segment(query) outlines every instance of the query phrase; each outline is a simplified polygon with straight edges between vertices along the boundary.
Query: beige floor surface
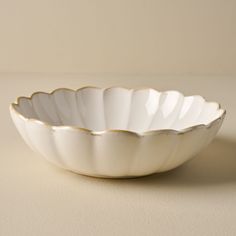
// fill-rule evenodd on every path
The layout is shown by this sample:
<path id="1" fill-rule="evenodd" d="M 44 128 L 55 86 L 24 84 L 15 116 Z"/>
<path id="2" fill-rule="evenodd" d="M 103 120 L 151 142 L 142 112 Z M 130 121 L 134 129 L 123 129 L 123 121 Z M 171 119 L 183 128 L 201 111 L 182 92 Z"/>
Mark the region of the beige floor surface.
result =
<path id="1" fill-rule="evenodd" d="M 236 77 L 184 76 L 147 76 L 92 76 L 76 75 L 15 74 L 1 73 L 0 78 L 0 86 L 1 90 L 0 101 L 0 208 L 0 236 L 38 236 L 51 235 L 64 236 L 79 235 L 84 236 L 115 235 L 128 236 L 151 235 L 197 235 L 220 235 L 236 235 L 236 89 Z M 29 149 L 19 136 L 9 116 L 8 106 L 19 95 L 29 95 L 37 90 L 49 91 L 59 87 L 77 88 L 86 85 L 108 86 L 119 85 L 130 87 L 150 86 L 161 90 L 172 89 L 181 90 L 185 95 L 200 94 L 213 101 L 218 101 L 227 111 L 227 116 L 219 134 L 210 146 L 203 151 L 194 159 L 176 170 L 143 178 L 123 180 L 110 180 L 85 177 L 61 170 L 49 164 L 38 155 Z"/>

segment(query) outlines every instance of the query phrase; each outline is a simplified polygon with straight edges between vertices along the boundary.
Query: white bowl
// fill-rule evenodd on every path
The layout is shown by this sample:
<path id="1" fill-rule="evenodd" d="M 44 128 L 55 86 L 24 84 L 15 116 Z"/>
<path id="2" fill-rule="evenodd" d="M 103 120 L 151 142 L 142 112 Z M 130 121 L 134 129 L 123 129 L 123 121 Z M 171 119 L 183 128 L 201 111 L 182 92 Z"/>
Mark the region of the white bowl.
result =
<path id="1" fill-rule="evenodd" d="M 37 92 L 30 97 L 19 97 L 16 103 L 11 104 L 10 109 L 12 118 L 19 132 L 28 145 L 34 150 L 40 153 L 49 161 L 63 168 L 85 175 L 100 177 L 112 177 L 112 178 L 141 176 L 173 169 L 184 163 L 196 154 L 212 141 L 221 125 L 226 111 L 220 108 L 218 103 L 208 102 L 200 96 L 183 96 L 180 92 L 174 91 L 159 92 L 151 88 L 143 89 L 130 89 L 115 87 L 105 89 L 92 87 L 85 87 L 77 90 L 63 89 L 57 89 L 51 93 Z"/>

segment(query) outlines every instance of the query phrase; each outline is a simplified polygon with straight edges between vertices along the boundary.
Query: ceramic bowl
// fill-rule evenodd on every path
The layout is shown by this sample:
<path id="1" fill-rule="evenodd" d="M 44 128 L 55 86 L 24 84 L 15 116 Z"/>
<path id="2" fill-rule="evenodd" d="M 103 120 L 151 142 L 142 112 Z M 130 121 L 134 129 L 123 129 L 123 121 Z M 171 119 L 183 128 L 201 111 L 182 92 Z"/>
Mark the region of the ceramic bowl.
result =
<path id="1" fill-rule="evenodd" d="M 128 89 L 120 87 L 105 88 L 85 87 L 77 90 L 63 89 L 57 89 L 51 93 L 37 92 L 30 97 L 19 97 L 16 103 L 11 104 L 10 109 L 12 118 L 19 132 L 25 141 L 32 149 L 41 154 L 49 161 L 63 168 L 78 173 L 91 176 L 117 178 L 142 176 L 170 170 L 179 166 L 194 156 L 212 141 L 220 127 L 226 112 L 216 102 L 207 102 L 202 96 L 185 96 L 177 91 L 170 91 L 160 92 L 151 88 L 143 89 Z"/>

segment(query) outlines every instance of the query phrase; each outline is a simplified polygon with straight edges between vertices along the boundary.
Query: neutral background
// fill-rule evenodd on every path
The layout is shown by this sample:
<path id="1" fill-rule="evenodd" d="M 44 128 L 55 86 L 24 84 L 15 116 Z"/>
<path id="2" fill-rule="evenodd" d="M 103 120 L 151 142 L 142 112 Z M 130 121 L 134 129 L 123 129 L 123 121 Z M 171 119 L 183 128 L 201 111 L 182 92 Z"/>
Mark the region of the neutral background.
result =
<path id="1" fill-rule="evenodd" d="M 0 71 L 47 72 L 109 73 L 142 74 L 218 74 L 222 75 L 236 73 L 236 0 L 230 0 L 104 0 L 0 0 Z"/>
<path id="2" fill-rule="evenodd" d="M 185 235 L 236 236 L 236 230 L 236 93 L 236 1 L 232 0 L 73 0 L 0 0 L 0 124 L 0 236 L 42 236 L 46 235 L 69 236 L 100 236 L 110 235 L 134 236 L 155 235 L 174 236 Z M 208 100 L 220 102 L 227 111 L 226 119 L 217 137 L 212 144 L 191 161 L 174 171 L 144 178 L 124 180 L 108 180 L 85 177 L 61 170 L 50 165 L 37 154 L 32 152 L 21 139 L 11 121 L 8 110 L 9 104 L 21 95 L 29 95 L 36 91 L 50 91 L 59 87 L 77 88 L 86 85 L 105 86 L 120 85 L 130 87 L 153 87 L 159 90 L 174 89 L 179 90 L 187 95 L 198 94 L 205 96 Z"/>
<path id="3" fill-rule="evenodd" d="M 42 236 L 46 235 L 69 236 L 102 236 L 106 235 L 129 236 L 154 236 L 158 235 L 173 236 L 185 235 L 190 236 L 208 235 L 213 236 L 236 236 L 236 130 L 236 102 L 235 95 L 236 81 L 235 77 L 191 77 L 187 76 L 171 77 L 129 77 L 96 77 L 69 75 L 15 74 L 1 74 L 0 79 L 1 94 L 0 105 L 1 120 L 0 125 L 0 224 L 0 236 Z M 108 180 L 85 177 L 61 170 L 49 164 L 39 155 L 30 150 L 20 137 L 11 121 L 8 109 L 9 103 L 15 100 L 18 95 L 29 95 L 36 90 L 49 91 L 58 87 L 78 88 L 89 84 L 100 86 L 123 85 L 131 87 L 148 86 L 161 90 L 170 89 L 178 89 L 187 95 L 194 94 L 201 94 L 209 100 L 221 102 L 223 108 L 227 109 L 227 115 L 219 134 L 210 146 L 192 160 L 176 170 L 166 173 L 143 178 L 124 180 Z"/>

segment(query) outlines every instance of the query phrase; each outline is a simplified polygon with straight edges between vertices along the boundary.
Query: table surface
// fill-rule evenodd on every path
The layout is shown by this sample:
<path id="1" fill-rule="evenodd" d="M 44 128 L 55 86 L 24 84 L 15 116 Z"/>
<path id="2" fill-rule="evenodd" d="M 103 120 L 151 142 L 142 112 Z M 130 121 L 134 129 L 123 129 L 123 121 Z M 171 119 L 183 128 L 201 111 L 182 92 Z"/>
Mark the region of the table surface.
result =
<path id="1" fill-rule="evenodd" d="M 0 78 L 1 97 L 0 102 L 1 125 L 0 146 L 0 235 L 4 236 L 81 235 L 136 235 L 215 235 L 236 235 L 236 107 L 236 77 L 230 76 L 132 76 L 56 74 L 17 74 L 1 73 Z M 11 120 L 8 108 L 10 103 L 23 94 L 27 96 L 36 91 L 50 91 L 59 87 L 77 88 L 85 85 L 106 86 L 122 85 L 128 87 L 152 87 L 162 90 L 174 89 L 182 91 L 185 95 L 200 94 L 210 100 L 220 102 L 223 108 L 227 110 L 226 118 L 222 127 L 214 141 L 203 151 L 192 160 L 175 170 L 165 173 L 142 178 L 124 180 L 98 179 L 77 175 L 57 168 L 49 164 L 39 155 L 29 149 L 18 134 Z"/>

